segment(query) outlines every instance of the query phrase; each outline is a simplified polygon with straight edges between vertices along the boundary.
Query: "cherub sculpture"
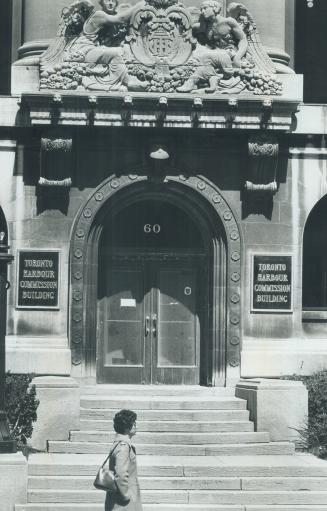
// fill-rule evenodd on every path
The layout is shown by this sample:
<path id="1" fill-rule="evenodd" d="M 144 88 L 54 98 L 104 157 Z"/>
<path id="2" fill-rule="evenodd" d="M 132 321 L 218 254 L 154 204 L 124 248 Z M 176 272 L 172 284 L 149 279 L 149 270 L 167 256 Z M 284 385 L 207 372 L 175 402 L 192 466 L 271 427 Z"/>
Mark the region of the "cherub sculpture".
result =
<path id="1" fill-rule="evenodd" d="M 118 0 L 100 0 L 102 10 L 96 10 L 93 4 L 88 0 L 78 0 L 62 11 L 62 22 L 57 37 L 41 58 L 41 88 L 54 88 L 75 89 L 79 87 L 89 90 L 120 91 L 127 90 L 143 90 L 146 82 L 141 82 L 135 77 L 129 76 L 123 57 L 123 48 L 120 44 L 126 35 L 126 26 L 136 7 L 125 8 L 117 12 Z"/>
<path id="2" fill-rule="evenodd" d="M 247 39 L 245 34 L 241 27 L 234 18 L 230 17 L 226 18 L 220 14 L 222 6 L 217 0 L 204 0 L 201 6 L 199 21 L 193 25 L 193 32 L 200 44 L 198 45 L 195 55 L 199 61 L 199 65 L 195 73 L 177 90 L 180 92 L 190 92 L 198 87 L 198 84 L 202 82 L 209 82 L 209 88 L 205 88 L 206 92 L 213 92 L 217 90 L 219 84 L 222 79 L 229 80 L 231 86 L 231 80 L 240 68 L 242 58 L 246 53 L 248 45 Z"/>
<path id="3" fill-rule="evenodd" d="M 242 3 L 233 2 L 229 5 L 227 17 L 221 15 L 222 6 L 218 0 L 204 0 L 201 5 L 199 19 L 193 26 L 193 32 L 198 41 L 197 47 L 192 56 L 197 59 L 198 65 L 193 73 L 185 83 L 176 90 L 180 92 L 192 92 L 202 87 L 205 92 L 239 93 L 246 88 L 256 94 L 278 94 L 281 90 L 281 85 L 275 78 L 275 69 L 270 59 L 263 49 L 252 17 L 246 7 Z"/>

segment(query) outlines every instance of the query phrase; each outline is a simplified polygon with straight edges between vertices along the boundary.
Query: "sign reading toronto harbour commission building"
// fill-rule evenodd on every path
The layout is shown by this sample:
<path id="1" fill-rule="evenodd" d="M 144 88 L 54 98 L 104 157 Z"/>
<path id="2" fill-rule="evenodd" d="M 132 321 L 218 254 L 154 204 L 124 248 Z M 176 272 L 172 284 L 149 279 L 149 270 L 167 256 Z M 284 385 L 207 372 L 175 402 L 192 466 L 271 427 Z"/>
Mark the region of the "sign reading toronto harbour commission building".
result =
<path id="1" fill-rule="evenodd" d="M 18 276 L 17 303 L 17 307 L 22 308 L 58 308 L 59 264 L 59 250 L 34 250 L 22 250 L 18 251 Z"/>
<path id="2" fill-rule="evenodd" d="M 253 255 L 252 277 L 252 311 L 265 312 L 292 312 L 292 257 L 289 255 L 258 255 Z"/>

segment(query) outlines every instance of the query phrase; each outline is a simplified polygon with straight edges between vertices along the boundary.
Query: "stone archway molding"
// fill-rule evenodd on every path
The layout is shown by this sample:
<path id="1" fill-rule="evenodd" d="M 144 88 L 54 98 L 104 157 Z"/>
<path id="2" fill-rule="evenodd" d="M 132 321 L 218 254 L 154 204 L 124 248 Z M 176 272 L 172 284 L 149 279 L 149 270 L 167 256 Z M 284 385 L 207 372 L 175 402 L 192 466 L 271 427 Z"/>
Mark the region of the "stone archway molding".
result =
<path id="1" fill-rule="evenodd" d="M 131 174 L 127 175 L 113 175 L 101 183 L 92 193 L 80 209 L 75 220 L 72 232 L 70 265 L 71 287 L 70 320 L 70 343 L 72 355 L 72 375 L 78 377 L 86 376 L 83 368 L 85 364 L 87 309 L 87 288 L 86 284 L 87 276 L 86 268 L 89 244 L 95 219 L 102 208 L 118 191 L 132 186 L 136 183 L 146 183 L 149 179 L 147 175 Z M 213 214 L 218 216 L 217 220 L 223 224 L 226 236 L 226 297 L 225 332 L 226 340 L 225 345 L 226 383 L 230 384 L 236 382 L 240 376 L 241 309 L 241 295 L 240 291 L 241 275 L 241 233 L 233 211 L 224 198 L 217 186 L 207 179 L 199 175 L 191 176 L 181 174 L 167 176 L 165 182 L 169 187 L 169 183 L 190 189 L 199 194 L 206 202 Z M 212 357 L 216 356 L 213 349 Z"/>

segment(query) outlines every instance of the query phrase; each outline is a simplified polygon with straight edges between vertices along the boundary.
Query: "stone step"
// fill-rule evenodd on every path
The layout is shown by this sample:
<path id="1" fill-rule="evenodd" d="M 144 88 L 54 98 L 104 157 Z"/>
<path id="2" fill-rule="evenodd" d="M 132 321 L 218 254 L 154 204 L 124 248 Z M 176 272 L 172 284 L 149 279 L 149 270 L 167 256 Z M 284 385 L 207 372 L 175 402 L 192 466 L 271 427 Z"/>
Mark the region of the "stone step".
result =
<path id="1" fill-rule="evenodd" d="M 197 396 L 187 399 L 183 399 L 179 396 L 172 396 L 164 398 L 160 397 L 135 396 L 130 398 L 117 396 L 111 398 L 95 396 L 81 397 L 81 408 L 96 408 L 120 410 L 122 408 L 135 410 L 137 412 L 140 410 L 190 410 L 211 410 L 246 409 L 247 401 L 234 397 L 205 397 Z"/>
<path id="2" fill-rule="evenodd" d="M 140 477 L 139 479 L 141 490 L 188 490 L 190 489 L 195 490 L 199 489 L 214 490 L 221 489 L 219 490 L 241 489 L 241 479 L 237 478 L 191 477 L 179 477 L 175 478 L 163 477 Z M 76 478 L 76 476 L 52 477 L 53 476 L 43 477 L 30 476 L 28 486 L 30 490 L 34 489 L 39 490 L 93 490 L 93 484 L 95 476 L 90 477 L 86 476 Z"/>
<path id="3" fill-rule="evenodd" d="M 242 491 L 212 491 L 208 492 L 202 491 L 189 492 L 189 503 L 212 504 L 218 502 L 222 504 L 231 504 L 256 505 L 260 510 L 260 506 L 267 504 L 268 506 L 278 505 L 323 505 L 327 506 L 327 491 Z M 247 506 L 245 510 L 249 510 Z"/>
<path id="4" fill-rule="evenodd" d="M 309 505 L 294 505 L 296 506 L 290 505 L 249 505 L 245 506 L 244 511 L 327 511 L 327 505 L 313 505 L 307 504 Z M 173 511 L 172 509 L 169 511 Z"/>
<path id="5" fill-rule="evenodd" d="M 207 397 L 214 396 L 235 397 L 235 387 L 204 387 L 196 385 L 146 385 L 113 385 L 99 384 L 97 385 L 81 387 L 81 396 L 92 396 L 96 395 L 107 396 L 144 396 L 192 396 L 203 396 Z"/>
<path id="6" fill-rule="evenodd" d="M 164 456 L 146 456 L 138 455 L 138 472 L 141 477 L 149 476 L 158 477 L 162 476 L 169 477 L 203 477 L 204 473 L 208 477 L 237 477 L 241 478 L 252 477 L 268 477 L 282 478 L 297 477 L 302 478 L 306 477 L 327 478 L 327 463 L 311 455 L 303 454 L 283 456 L 266 455 L 254 456 L 249 455 L 237 456 L 182 456 L 178 457 Z M 83 476 L 93 477 L 104 460 L 104 454 L 74 454 L 40 453 L 29 455 L 29 476 L 58 476 L 71 475 L 76 477 Z"/>
<path id="7" fill-rule="evenodd" d="M 209 476 L 202 477 L 139 477 L 140 486 L 142 490 L 191 490 L 240 490 L 247 491 L 251 490 L 270 491 L 327 491 L 327 477 L 282 477 L 208 477 Z M 29 476 L 28 483 L 29 490 L 93 490 L 94 474 L 91 476 Z"/>
<path id="8" fill-rule="evenodd" d="M 253 423 L 249 421 L 238 421 L 234 420 L 229 422 L 225 421 L 196 422 L 196 421 L 154 421 L 147 421 L 137 420 L 137 430 L 139 436 L 139 432 L 202 432 L 206 432 L 253 431 L 254 427 Z M 110 431 L 112 428 L 112 421 L 106 420 L 80 420 L 80 431 Z"/>
<path id="9" fill-rule="evenodd" d="M 92 504 L 86 503 L 74 503 L 66 504 L 62 503 L 58 504 L 52 503 L 43 504 L 33 503 L 34 504 L 16 504 L 15 511 L 104 511 L 104 503 L 98 503 Z M 246 511 L 244 506 L 240 505 L 221 505 L 217 504 L 211 505 L 206 504 L 202 506 L 201 504 L 191 505 L 185 505 L 177 504 L 179 505 L 167 504 L 143 504 L 143 511 Z M 306 506 L 303 510 L 304 511 L 326 511 L 326 508 L 318 507 L 314 507 L 310 508 Z M 296 508 L 292 507 L 289 511 L 302 511 L 302 507 L 301 506 Z M 288 507 L 284 510 L 287 511 Z"/>
<path id="10" fill-rule="evenodd" d="M 169 503 L 176 504 L 215 504 L 218 502 L 221 504 L 263 505 L 264 504 L 275 505 L 280 504 L 285 505 L 290 504 L 295 505 L 299 504 L 322 505 L 327 505 L 327 491 L 259 491 L 221 490 L 173 490 L 142 490 L 142 503 L 157 504 Z M 90 491 L 46 490 L 28 490 L 28 502 L 51 503 L 68 503 L 72 502 L 77 503 L 94 503 L 103 502 L 103 492 L 94 489 Z"/>
<path id="11" fill-rule="evenodd" d="M 250 478 L 241 478 L 241 489 L 245 491 L 252 491 L 254 490 L 267 491 L 323 491 L 327 492 L 327 477 L 282 477 L 252 477 Z"/>
<path id="12" fill-rule="evenodd" d="M 263 432 L 228 432 L 210 433 L 162 432 L 139 432 L 133 441 L 136 447 L 141 444 L 176 444 L 180 445 L 221 444 L 252 443 L 269 442 L 270 438 L 269 433 Z M 106 433 L 102 431 L 71 431 L 69 439 L 73 442 L 79 442 L 112 443 L 115 437 L 115 432 Z"/>
<path id="13" fill-rule="evenodd" d="M 193 410 L 140 410 L 138 407 L 137 411 L 138 421 L 194 421 L 207 421 L 211 422 L 216 421 L 232 421 L 249 420 L 249 411 L 244 409 L 245 410 L 205 410 L 201 411 Z M 112 420 L 117 410 L 111 410 L 91 408 L 81 408 L 81 420 Z"/>
<path id="14" fill-rule="evenodd" d="M 205 505 L 198 504 L 194 505 L 190 504 L 183 505 L 179 504 L 176 505 L 172 504 L 143 504 L 143 510 L 146 511 L 327 511 L 327 506 L 323 505 L 266 505 L 237 505 L 203 504 Z M 84 503 L 58 504 L 50 503 L 46 504 L 30 503 L 28 504 L 16 504 L 15 511 L 103 511 L 104 507 L 103 503 L 93 504 Z"/>
<path id="15" fill-rule="evenodd" d="M 157 444 L 137 444 L 137 454 L 146 455 L 164 456 L 168 455 L 173 456 L 220 456 L 252 454 L 253 455 L 282 455 L 293 454 L 295 450 L 294 444 L 287 442 L 273 442 L 267 443 L 263 442 L 261 443 L 217 444 L 205 445 L 201 445 Z M 109 443 L 84 442 L 59 441 L 48 441 L 48 449 L 50 453 L 67 453 L 94 454 L 99 453 L 108 454 Z"/>

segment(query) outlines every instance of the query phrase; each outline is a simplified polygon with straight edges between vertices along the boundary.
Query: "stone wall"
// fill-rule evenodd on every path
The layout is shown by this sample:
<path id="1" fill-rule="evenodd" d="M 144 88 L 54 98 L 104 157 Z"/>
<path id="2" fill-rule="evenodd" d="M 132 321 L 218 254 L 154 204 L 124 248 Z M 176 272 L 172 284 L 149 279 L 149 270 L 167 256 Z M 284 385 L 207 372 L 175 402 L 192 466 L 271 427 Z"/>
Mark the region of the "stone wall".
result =
<path id="1" fill-rule="evenodd" d="M 255 217 L 249 220 L 253 222 L 252 238 L 246 237 L 248 251 L 255 249 L 255 242 L 259 251 L 284 252 L 293 254 L 294 309 L 292 314 L 272 314 L 248 315 L 244 332 L 243 351 L 243 376 L 262 376 L 277 377 L 283 374 L 307 374 L 327 367 L 326 318 L 314 318 L 311 314 L 311 319 L 302 312 L 302 264 L 303 234 L 306 221 L 314 205 L 327 193 L 327 155 L 324 149 L 319 149 L 310 143 L 308 147 L 290 147 L 287 168 L 287 173 L 274 200 L 274 207 L 271 222 L 264 221 L 255 225 Z M 250 298 L 249 279 L 245 287 L 245 305 Z M 247 232 L 251 233 L 251 227 Z M 250 305 L 246 305 L 247 311 Z"/>
<path id="2" fill-rule="evenodd" d="M 11 265 L 10 273 L 11 287 L 8 298 L 8 357 L 9 369 L 32 370 L 37 373 L 70 374 L 70 353 L 68 348 L 69 260 L 70 235 L 76 215 L 94 188 L 110 175 L 136 173 L 145 167 L 151 144 L 159 139 L 165 143 L 171 155 L 171 167 L 178 172 L 204 175 L 217 185 L 239 221 L 243 237 L 242 271 L 243 327 L 244 338 L 243 343 L 242 376 L 275 376 L 296 372 L 309 372 L 327 365 L 327 351 L 325 347 L 326 323 L 302 323 L 302 264 L 301 260 L 303 228 L 313 205 L 327 192 L 326 155 L 317 159 L 317 149 L 288 148 L 289 140 L 286 136 L 280 140 L 282 148 L 279 160 L 278 173 L 279 188 L 270 206 L 264 205 L 256 212 L 249 212 L 246 197 L 242 191 L 247 174 L 247 134 L 232 137 L 229 133 L 159 132 L 154 139 L 150 131 L 144 130 L 131 133 L 112 129 L 103 131 L 82 131 L 74 133 L 74 165 L 65 172 L 73 179 L 68 202 L 59 196 L 50 202 L 40 203 L 37 182 L 39 178 L 38 143 L 36 138 L 26 151 L 22 175 L 13 175 L 15 167 L 15 144 L 9 143 L 0 153 L 3 165 L 3 184 L 0 198 L 9 226 L 11 249 L 15 256 L 18 248 L 57 248 L 61 250 L 60 310 L 50 311 L 16 310 L 16 261 Z M 294 280 L 293 313 L 250 313 L 251 253 L 293 254 Z"/>

